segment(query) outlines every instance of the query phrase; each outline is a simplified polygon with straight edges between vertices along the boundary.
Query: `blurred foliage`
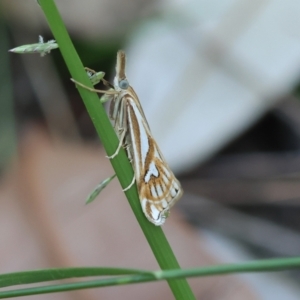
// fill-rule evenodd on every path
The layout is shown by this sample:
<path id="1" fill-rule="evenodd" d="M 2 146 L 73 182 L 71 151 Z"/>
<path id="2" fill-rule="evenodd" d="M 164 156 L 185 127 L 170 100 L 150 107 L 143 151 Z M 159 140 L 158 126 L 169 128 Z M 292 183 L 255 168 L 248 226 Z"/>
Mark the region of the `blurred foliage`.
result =
<path id="1" fill-rule="evenodd" d="M 16 151 L 16 142 L 15 119 L 13 107 L 13 101 L 12 88 L 10 67 L 9 63 L 8 44 L 9 46 L 7 31 L 3 18 L 0 13 L 0 67 L 0 100 L 1 98 L 0 105 L 0 168 L 3 169 L 10 160 Z"/>

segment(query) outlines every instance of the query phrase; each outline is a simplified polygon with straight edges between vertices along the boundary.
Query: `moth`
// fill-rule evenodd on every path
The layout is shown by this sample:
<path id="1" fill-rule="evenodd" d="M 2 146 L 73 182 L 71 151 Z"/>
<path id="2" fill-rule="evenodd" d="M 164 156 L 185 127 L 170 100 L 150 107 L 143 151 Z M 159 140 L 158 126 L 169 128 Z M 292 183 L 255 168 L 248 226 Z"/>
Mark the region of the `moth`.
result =
<path id="1" fill-rule="evenodd" d="M 121 50 L 117 53 L 116 73 L 113 85 L 114 93 L 110 92 L 105 95 L 106 99 L 111 101 L 109 112 L 109 116 L 112 121 L 115 131 L 119 139 L 119 144 L 114 154 L 108 158 L 113 159 L 117 154 L 122 146 L 126 149 L 127 155 L 133 167 L 134 173 L 134 177 L 132 183 L 124 190 L 128 190 L 136 182 L 142 209 L 147 219 L 152 223 L 157 226 L 163 225 L 170 212 L 170 208 L 180 199 L 183 193 L 180 183 L 175 176 L 166 162 L 156 142 L 153 137 L 148 123 L 136 93 L 129 83 L 125 73 L 126 59 L 125 52 Z M 91 89 L 93 91 L 105 93 L 104 91 Z"/>

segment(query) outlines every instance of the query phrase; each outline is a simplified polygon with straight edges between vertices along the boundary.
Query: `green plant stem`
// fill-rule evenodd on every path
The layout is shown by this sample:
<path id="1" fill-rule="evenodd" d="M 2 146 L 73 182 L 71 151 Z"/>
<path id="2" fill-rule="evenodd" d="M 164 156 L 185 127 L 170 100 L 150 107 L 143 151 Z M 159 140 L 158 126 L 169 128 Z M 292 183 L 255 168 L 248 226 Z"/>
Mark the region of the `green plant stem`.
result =
<path id="1" fill-rule="evenodd" d="M 48 22 L 57 43 L 67 66 L 73 78 L 92 89 L 92 85 L 74 48 L 66 29 L 53 0 L 40 0 L 39 2 Z M 147 221 L 141 210 L 140 203 L 136 188 L 136 184 L 135 186 L 125 193 L 131 207 L 161 269 L 165 270 L 170 269 L 179 269 L 180 267 L 172 250 L 160 227 L 156 227 Z M 119 143 L 118 139 L 101 104 L 97 95 L 82 88 L 77 88 L 80 94 L 106 151 L 109 155 L 113 154 Z M 111 162 L 123 189 L 129 185 L 133 177 L 133 171 L 124 150 L 122 148 L 119 153 Z M 185 279 L 167 281 L 176 299 L 195 299 L 190 287 Z M 112 216 L 113 223 L 113 212 L 111 212 Z"/>

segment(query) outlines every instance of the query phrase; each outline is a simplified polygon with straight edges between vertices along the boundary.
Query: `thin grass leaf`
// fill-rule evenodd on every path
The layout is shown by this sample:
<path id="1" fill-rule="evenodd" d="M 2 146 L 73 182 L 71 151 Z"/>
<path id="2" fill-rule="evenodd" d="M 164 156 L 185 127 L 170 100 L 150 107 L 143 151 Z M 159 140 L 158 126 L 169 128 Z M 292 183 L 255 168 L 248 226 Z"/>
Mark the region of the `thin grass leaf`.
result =
<path id="1" fill-rule="evenodd" d="M 59 269 L 39 270 L 35 271 L 4 274 L 0 276 L 0 284 L 7 286 L 15 284 L 31 283 L 52 280 L 80 277 L 106 275 L 116 275 L 119 277 L 112 278 L 56 285 L 38 287 L 0 292 L 0 298 L 4 298 L 31 295 L 49 293 L 68 291 L 91 288 L 130 284 L 154 281 L 192 277 L 215 276 L 215 275 L 251 272 L 271 272 L 291 269 L 300 268 L 300 257 L 292 257 L 294 258 L 272 259 L 261 260 L 238 264 L 231 264 L 181 270 L 151 271 L 127 269 L 107 268 L 75 268 Z M 123 274 L 125 276 L 118 276 Z"/>
<path id="2" fill-rule="evenodd" d="M 18 272 L 2 274 L 0 276 L 0 288 L 24 284 L 29 284 L 43 282 L 58 280 L 74 278 L 80 278 L 96 276 L 114 276 L 138 274 L 151 274 L 153 277 L 154 275 L 152 271 L 148 271 L 133 269 L 118 268 L 100 267 L 83 267 L 79 268 L 56 268 Z"/>
<path id="3" fill-rule="evenodd" d="M 115 174 L 112 176 L 107 178 L 99 183 L 96 187 L 89 195 L 86 200 L 86 204 L 88 204 L 95 200 L 95 199 L 104 188 L 116 177 L 116 174 Z"/>

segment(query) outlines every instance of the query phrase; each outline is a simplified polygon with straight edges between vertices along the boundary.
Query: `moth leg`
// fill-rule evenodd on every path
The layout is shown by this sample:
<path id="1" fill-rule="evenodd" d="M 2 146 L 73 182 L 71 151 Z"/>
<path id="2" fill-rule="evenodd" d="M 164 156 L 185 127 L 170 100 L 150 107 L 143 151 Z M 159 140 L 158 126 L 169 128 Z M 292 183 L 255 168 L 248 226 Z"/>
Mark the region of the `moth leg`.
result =
<path id="1" fill-rule="evenodd" d="M 84 67 L 85 70 L 90 72 L 94 74 L 98 73 L 94 70 L 87 67 Z"/>
<path id="2" fill-rule="evenodd" d="M 122 133 L 119 140 L 119 144 L 115 152 L 110 156 L 106 156 L 107 158 L 112 159 L 118 154 L 123 144 L 123 141 L 126 134 L 126 130 L 124 129 L 123 128 Z"/>
<path id="3" fill-rule="evenodd" d="M 135 176 L 133 176 L 132 182 L 128 185 L 130 186 L 128 186 L 124 189 L 123 190 L 124 192 L 128 190 L 134 185 L 135 181 Z"/>
<path id="4" fill-rule="evenodd" d="M 130 146 L 131 145 L 128 144 L 124 145 L 124 148 L 127 153 L 128 158 L 131 164 L 133 161 L 133 160 L 130 150 Z"/>
<path id="5" fill-rule="evenodd" d="M 101 79 L 104 85 L 110 88 L 114 88 L 114 86 L 109 82 L 103 78 Z"/>
<path id="6" fill-rule="evenodd" d="M 101 78 L 101 80 L 105 86 L 110 87 L 108 88 L 113 88 L 113 85 L 105 79 L 103 78 Z M 86 67 L 83 68 L 86 70 L 86 71 L 91 73 L 92 74 L 96 74 L 98 73 L 94 70 L 90 68 Z M 51 48 L 50 50 L 52 50 Z"/>
<path id="7" fill-rule="evenodd" d="M 101 93 L 110 95 L 114 95 L 119 93 L 118 91 L 112 90 L 100 90 L 88 87 L 81 83 L 77 81 L 72 78 L 70 80 L 76 84 L 77 85 L 81 86 L 81 87 L 86 89 L 92 92 Z"/>
<path id="8" fill-rule="evenodd" d="M 105 103 L 112 100 L 113 99 L 113 95 L 104 94 L 100 99 L 100 102 L 104 104 Z"/>

